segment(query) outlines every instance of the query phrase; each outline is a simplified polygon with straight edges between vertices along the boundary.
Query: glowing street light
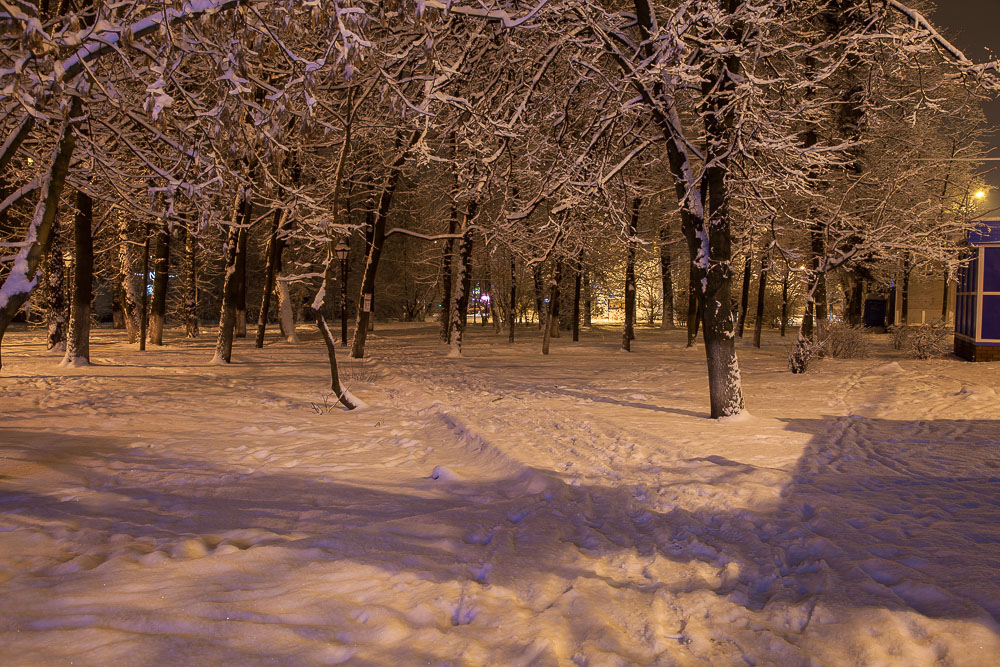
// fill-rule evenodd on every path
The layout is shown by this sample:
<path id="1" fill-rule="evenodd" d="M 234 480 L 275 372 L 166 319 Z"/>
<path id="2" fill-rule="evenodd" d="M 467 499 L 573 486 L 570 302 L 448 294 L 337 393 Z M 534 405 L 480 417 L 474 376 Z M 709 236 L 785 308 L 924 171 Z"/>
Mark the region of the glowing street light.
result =
<path id="1" fill-rule="evenodd" d="M 986 194 L 986 192 L 982 190 L 978 190 L 974 195 L 976 199 L 981 200 L 985 198 Z"/>

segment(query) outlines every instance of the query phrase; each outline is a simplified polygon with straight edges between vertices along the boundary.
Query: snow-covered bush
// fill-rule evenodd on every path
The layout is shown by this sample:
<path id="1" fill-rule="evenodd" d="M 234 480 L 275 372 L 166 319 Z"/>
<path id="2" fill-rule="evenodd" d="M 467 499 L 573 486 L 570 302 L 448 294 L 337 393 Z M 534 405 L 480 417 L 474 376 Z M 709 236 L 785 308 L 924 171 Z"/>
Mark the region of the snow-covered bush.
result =
<path id="1" fill-rule="evenodd" d="M 939 322 L 931 324 L 924 324 L 902 327 L 907 330 L 902 341 L 901 348 L 910 358 L 925 359 L 943 356 L 950 351 L 951 328 L 947 323 Z"/>
<path id="2" fill-rule="evenodd" d="M 795 374 L 804 373 L 807 369 L 812 360 L 821 349 L 823 344 L 807 338 L 800 332 L 791 348 L 788 358 L 789 369 Z"/>
<path id="3" fill-rule="evenodd" d="M 823 336 L 825 351 L 834 358 L 855 359 L 866 358 L 869 354 L 869 342 L 863 327 L 853 326 L 840 322 L 830 323 Z"/>
<path id="4" fill-rule="evenodd" d="M 905 347 L 907 338 L 909 331 L 909 327 L 905 325 L 896 325 L 887 327 L 887 331 L 891 336 L 893 349 L 901 350 Z"/>

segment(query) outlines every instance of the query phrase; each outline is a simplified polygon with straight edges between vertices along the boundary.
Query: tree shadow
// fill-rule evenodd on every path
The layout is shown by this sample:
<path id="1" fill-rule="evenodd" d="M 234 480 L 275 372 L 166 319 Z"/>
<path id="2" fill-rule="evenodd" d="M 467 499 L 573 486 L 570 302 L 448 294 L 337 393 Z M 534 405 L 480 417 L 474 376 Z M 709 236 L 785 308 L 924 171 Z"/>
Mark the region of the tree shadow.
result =
<path id="1" fill-rule="evenodd" d="M 85 467 L 88 493 L 52 495 L 5 483 L 0 499 L 5 524 L 14 514 L 40 522 L 69 522 L 82 532 L 147 541 L 168 552 L 179 543 L 199 539 L 208 553 L 227 543 L 243 550 L 265 545 L 298 550 L 314 562 L 348 560 L 394 573 L 409 572 L 424 581 L 519 587 L 556 576 L 568 582 L 591 579 L 642 593 L 708 591 L 752 613 L 787 605 L 849 609 L 913 610 L 927 617 L 975 620 L 997 631 L 1000 611 L 1000 469 L 1000 422 L 989 420 L 938 420 L 900 421 L 850 417 L 787 420 L 787 429 L 814 436 L 793 469 L 783 474 L 784 486 L 765 500 L 732 497 L 715 507 L 689 501 L 709 491 L 724 495 L 726 488 L 772 487 L 776 472 L 712 455 L 679 462 L 669 474 L 691 493 L 666 502 L 654 493 L 638 494 L 633 486 L 571 485 L 555 471 L 524 469 L 516 478 L 500 476 L 489 480 L 404 480 L 365 484 L 292 469 L 249 473 L 204 461 L 188 460 L 99 438 L 70 436 L 62 446 L 40 441 L 37 433 L 4 431 L 2 439 L 9 463 L 32 462 L 58 471 Z M 682 564 L 699 563 L 718 577 L 665 582 L 652 575 L 631 578 L 597 566 L 594 560 L 623 555 Z M 229 575 L 213 567 L 200 576 L 216 582 Z M 234 573 L 233 586 L 246 585 L 247 573 Z M 698 479 L 684 477 L 695 468 Z"/>

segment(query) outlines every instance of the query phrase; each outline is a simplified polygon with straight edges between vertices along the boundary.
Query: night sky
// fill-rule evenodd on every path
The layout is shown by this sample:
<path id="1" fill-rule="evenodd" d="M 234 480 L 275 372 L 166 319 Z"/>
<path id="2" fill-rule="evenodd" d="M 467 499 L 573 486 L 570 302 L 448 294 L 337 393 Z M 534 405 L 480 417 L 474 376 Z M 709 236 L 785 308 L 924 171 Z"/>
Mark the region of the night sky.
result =
<path id="1" fill-rule="evenodd" d="M 938 0 L 939 7 L 930 17 L 943 33 L 971 59 L 978 62 L 1000 57 L 1000 0 Z M 1000 101 L 993 100 L 983 104 L 989 124 L 993 127 L 993 135 L 987 139 L 993 148 L 989 156 L 1000 158 Z M 985 168 L 989 173 L 985 175 L 986 180 L 995 187 L 1000 189 L 1000 162 L 987 162 Z M 1000 207 L 1000 190 L 992 192 L 987 208 Z M 1000 217 L 1000 211 L 995 211 L 989 217 Z"/>

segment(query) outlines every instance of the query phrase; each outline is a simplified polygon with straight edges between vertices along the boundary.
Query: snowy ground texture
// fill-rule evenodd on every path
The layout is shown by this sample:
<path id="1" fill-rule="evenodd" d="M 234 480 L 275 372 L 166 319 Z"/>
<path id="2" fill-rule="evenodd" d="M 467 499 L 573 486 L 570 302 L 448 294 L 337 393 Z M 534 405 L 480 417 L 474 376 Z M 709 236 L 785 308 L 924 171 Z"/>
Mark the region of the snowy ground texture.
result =
<path id="1" fill-rule="evenodd" d="M 167 346 L 140 353 L 116 332 L 96 331 L 92 367 L 63 369 L 43 348 L 40 332 L 8 332 L 0 381 L 0 663 L 7 665 L 252 664 L 661 665 L 997 665 L 1000 654 L 1000 364 L 905 360 L 881 344 L 874 359 L 823 361 L 803 377 L 785 371 L 785 342 L 772 334 L 762 351 L 740 347 L 749 416 L 723 423 L 709 421 L 703 351 L 684 350 L 682 333 L 640 330 L 631 354 L 618 352 L 619 332 L 597 330 L 574 345 L 564 334 L 542 358 L 537 332 L 520 331 L 517 345 L 474 326 L 462 359 L 450 359 L 429 325 L 380 325 L 370 343 L 371 362 L 344 364 L 351 389 L 372 407 L 353 412 L 323 407 L 328 384 L 325 350 L 313 330 L 301 329 L 303 345 L 271 343 L 259 351 L 238 340 L 232 367 L 210 366 L 212 335 L 190 342 L 168 331 Z"/>

